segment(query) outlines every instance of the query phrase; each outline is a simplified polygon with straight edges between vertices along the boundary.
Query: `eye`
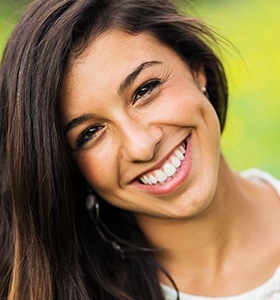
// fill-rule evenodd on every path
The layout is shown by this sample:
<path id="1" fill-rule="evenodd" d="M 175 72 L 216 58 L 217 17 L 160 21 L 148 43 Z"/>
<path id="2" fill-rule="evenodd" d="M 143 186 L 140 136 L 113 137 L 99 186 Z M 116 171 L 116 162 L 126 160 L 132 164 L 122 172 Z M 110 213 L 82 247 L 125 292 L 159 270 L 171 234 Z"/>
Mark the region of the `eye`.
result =
<path id="1" fill-rule="evenodd" d="M 133 104 L 135 104 L 139 99 L 148 97 L 150 95 L 154 93 L 159 85 L 162 83 L 161 80 L 157 79 L 154 79 L 150 80 L 141 85 L 135 92 L 133 96 L 132 103 Z"/>
<path id="2" fill-rule="evenodd" d="M 76 142 L 76 149 L 74 150 L 78 150 L 80 149 L 87 143 L 92 140 L 96 139 L 101 130 L 106 126 L 102 125 L 98 125 L 96 126 L 91 126 L 85 129 L 79 136 Z"/>

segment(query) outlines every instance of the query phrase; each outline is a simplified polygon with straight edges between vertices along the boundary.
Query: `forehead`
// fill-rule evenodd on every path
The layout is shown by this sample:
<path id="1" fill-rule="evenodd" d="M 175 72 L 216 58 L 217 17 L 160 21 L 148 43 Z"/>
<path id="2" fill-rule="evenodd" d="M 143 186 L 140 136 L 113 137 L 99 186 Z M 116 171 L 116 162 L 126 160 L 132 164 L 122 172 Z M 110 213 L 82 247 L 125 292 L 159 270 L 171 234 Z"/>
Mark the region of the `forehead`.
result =
<path id="1" fill-rule="evenodd" d="M 94 54 L 96 58 L 112 58 L 118 56 L 125 52 L 126 56 L 130 51 L 131 56 L 126 57 L 129 61 L 129 58 L 134 58 L 134 54 L 138 54 L 142 52 L 147 54 L 161 44 L 153 35 L 147 32 L 144 32 L 136 34 L 131 34 L 119 29 L 111 29 L 93 39 L 93 40 L 89 45 L 73 62 L 77 63 L 85 61 L 91 54 Z"/>
<path id="2" fill-rule="evenodd" d="M 104 82 L 104 78 L 103 74 L 107 74 L 107 76 L 112 75 L 110 79 L 111 80 L 120 76 L 126 76 L 128 72 L 146 61 L 162 58 L 163 52 L 163 48 L 167 48 L 154 37 L 148 33 L 142 33 L 135 35 L 130 34 L 120 30 L 112 29 L 107 32 L 102 34 L 93 40 L 89 45 L 78 57 L 71 60 L 66 77 L 68 83 L 72 81 L 72 85 L 78 82 L 78 79 L 86 80 L 86 78 L 90 74 L 90 78 L 98 81 L 98 77 Z"/>
<path id="3" fill-rule="evenodd" d="M 161 62 L 162 68 L 166 68 L 167 64 L 172 67 L 177 60 L 181 61 L 174 51 L 160 42 L 150 34 L 145 32 L 135 35 L 130 34 L 120 30 L 114 29 L 102 34 L 93 40 L 89 45 L 77 58 L 73 58 L 70 64 L 64 80 L 63 96 L 61 100 L 62 112 L 72 116 L 72 108 L 78 103 L 87 103 L 86 99 L 106 99 L 115 96 L 119 86 L 125 77 L 142 64 L 146 62 L 155 61 Z"/>
<path id="4" fill-rule="evenodd" d="M 149 32 L 143 32 L 132 34 L 120 29 L 112 28 L 96 37 L 93 40 L 80 56 L 81 59 L 85 55 L 94 50 L 98 51 L 100 48 L 104 54 L 110 54 L 104 51 L 108 45 L 118 48 L 118 49 L 125 48 L 126 44 L 135 44 L 135 47 L 141 47 L 137 50 L 145 50 L 147 46 L 142 43 L 145 42 L 149 44 L 153 44 L 157 45 L 161 43 Z M 110 53 L 110 51 L 115 49 L 108 49 Z"/>

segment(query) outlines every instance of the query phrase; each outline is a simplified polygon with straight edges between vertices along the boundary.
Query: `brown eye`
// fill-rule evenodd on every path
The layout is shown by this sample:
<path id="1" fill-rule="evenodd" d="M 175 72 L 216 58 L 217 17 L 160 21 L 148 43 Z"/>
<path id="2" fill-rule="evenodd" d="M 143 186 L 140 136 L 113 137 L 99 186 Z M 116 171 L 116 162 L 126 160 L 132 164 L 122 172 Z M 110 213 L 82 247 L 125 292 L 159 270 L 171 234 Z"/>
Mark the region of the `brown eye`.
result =
<path id="1" fill-rule="evenodd" d="M 161 83 L 162 82 L 158 79 L 154 79 L 152 80 L 148 80 L 150 81 L 146 82 L 137 89 L 133 97 L 132 105 L 133 104 L 134 104 L 140 99 L 144 97 L 146 97 L 150 95 Z"/>
<path id="2" fill-rule="evenodd" d="M 98 126 L 93 126 L 89 127 L 82 132 L 78 138 L 76 144 L 77 149 L 80 149 L 84 144 L 93 139 L 96 138 L 96 134 L 106 126 L 103 125 L 96 125 Z"/>

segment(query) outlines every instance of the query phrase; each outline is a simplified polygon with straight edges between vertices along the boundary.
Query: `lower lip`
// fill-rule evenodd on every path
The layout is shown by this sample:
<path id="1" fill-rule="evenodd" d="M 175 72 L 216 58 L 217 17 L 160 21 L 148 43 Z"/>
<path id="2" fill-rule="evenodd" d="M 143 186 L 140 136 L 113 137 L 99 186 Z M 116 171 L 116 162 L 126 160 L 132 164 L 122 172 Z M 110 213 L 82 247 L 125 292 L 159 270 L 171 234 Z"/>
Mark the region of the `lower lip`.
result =
<path id="1" fill-rule="evenodd" d="M 190 135 L 187 139 L 187 146 L 185 155 L 184 159 L 174 175 L 168 180 L 166 182 L 160 183 L 153 185 L 146 185 L 142 184 L 135 180 L 132 184 L 137 186 L 141 190 L 151 194 L 158 195 L 168 195 L 172 193 L 181 187 L 188 177 L 191 169 L 192 161 L 192 150 L 191 137 Z"/>

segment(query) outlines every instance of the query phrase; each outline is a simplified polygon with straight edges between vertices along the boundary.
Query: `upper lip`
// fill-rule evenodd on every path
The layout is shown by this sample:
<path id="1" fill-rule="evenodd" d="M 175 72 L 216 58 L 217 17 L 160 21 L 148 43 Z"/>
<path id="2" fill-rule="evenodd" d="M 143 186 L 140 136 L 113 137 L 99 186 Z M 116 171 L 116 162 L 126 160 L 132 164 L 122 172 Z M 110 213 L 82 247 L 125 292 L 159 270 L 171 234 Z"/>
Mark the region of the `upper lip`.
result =
<path id="1" fill-rule="evenodd" d="M 161 160 L 152 167 L 144 171 L 135 177 L 132 181 L 136 180 L 145 174 L 154 170 L 156 170 L 160 168 L 164 165 L 165 162 L 175 149 L 180 145 L 186 140 L 186 138 L 183 140 L 174 147 L 172 148 L 174 149 L 170 150 L 168 154 L 164 156 Z"/>

